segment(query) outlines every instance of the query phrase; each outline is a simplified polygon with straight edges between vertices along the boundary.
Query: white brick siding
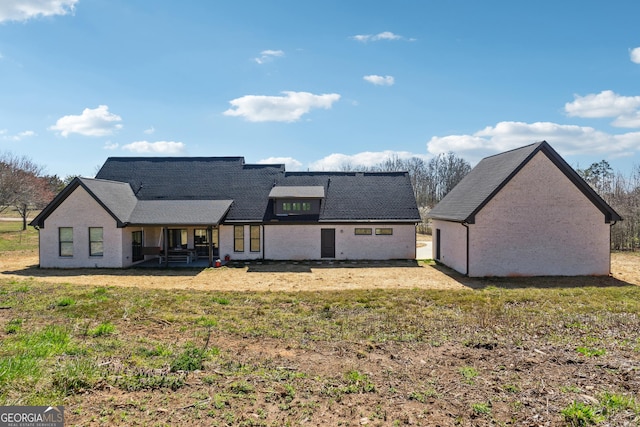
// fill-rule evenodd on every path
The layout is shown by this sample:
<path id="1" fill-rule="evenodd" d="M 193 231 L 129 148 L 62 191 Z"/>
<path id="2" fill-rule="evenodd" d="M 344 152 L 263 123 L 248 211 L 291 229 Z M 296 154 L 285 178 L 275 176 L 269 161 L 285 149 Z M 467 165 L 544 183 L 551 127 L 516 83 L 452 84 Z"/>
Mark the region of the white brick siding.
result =
<path id="1" fill-rule="evenodd" d="M 497 276 L 590 275 L 608 275 L 610 271 L 610 225 L 605 222 L 605 216 L 549 159 L 543 152 L 538 152 L 476 215 L 474 224 L 469 224 L 469 277 Z M 466 229 L 459 223 L 434 220 L 433 229 L 441 228 L 441 262 L 462 273 L 466 273 Z M 436 250 L 436 242 L 434 242 L 434 258 Z"/>
<path id="2" fill-rule="evenodd" d="M 117 229 L 115 219 L 108 214 L 82 187 L 77 187 L 51 214 L 46 220 L 44 226 L 39 232 L 40 248 L 40 266 L 44 268 L 112 267 L 122 267 L 126 265 L 123 261 L 123 248 L 122 229 Z M 103 227 L 104 256 L 89 256 L 89 227 Z M 73 257 L 59 257 L 59 227 L 73 227 Z"/>
<path id="3" fill-rule="evenodd" d="M 606 224 L 604 215 L 542 152 L 538 152 L 477 215 L 475 224 L 470 225 L 470 276 L 551 275 L 607 275 L 610 271 L 610 225 Z"/>

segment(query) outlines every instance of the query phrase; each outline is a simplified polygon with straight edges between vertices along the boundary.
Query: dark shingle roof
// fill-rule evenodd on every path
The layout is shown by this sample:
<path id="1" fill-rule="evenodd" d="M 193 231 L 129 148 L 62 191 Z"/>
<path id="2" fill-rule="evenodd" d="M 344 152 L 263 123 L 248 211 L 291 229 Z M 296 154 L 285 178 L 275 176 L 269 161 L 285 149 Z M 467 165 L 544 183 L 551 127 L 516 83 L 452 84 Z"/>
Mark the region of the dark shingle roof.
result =
<path id="1" fill-rule="evenodd" d="M 234 200 L 227 216 L 228 220 L 258 221 L 262 219 L 268 202 L 268 195 L 277 177 L 284 172 L 284 165 L 245 165 L 243 157 L 195 157 L 125 158 L 109 158 L 97 174 L 96 178 L 118 181 L 128 182 L 140 200 Z"/>
<path id="2" fill-rule="evenodd" d="M 321 206 L 319 221 L 400 221 L 417 222 L 421 220 L 408 174 L 404 172 L 364 172 L 288 172 L 283 174 L 277 184 L 279 186 L 324 186 L 325 198 Z M 268 210 L 265 220 L 271 219 L 272 210 Z"/>
<path id="3" fill-rule="evenodd" d="M 95 179 L 77 178 L 31 223 L 43 227 L 44 220 L 78 185 L 82 185 L 122 226 L 128 224 L 216 224 L 223 218 L 229 222 L 258 222 L 275 220 L 272 197 L 308 197 L 321 199 L 320 215 L 296 216 L 292 221 L 385 221 L 418 222 L 420 217 L 407 172 L 356 173 L 342 172 L 285 172 L 284 165 L 246 165 L 242 157 L 166 157 L 156 158 L 107 158 Z"/>
<path id="4" fill-rule="evenodd" d="M 480 211 L 535 154 L 542 151 L 605 215 L 605 222 L 617 221 L 622 219 L 562 158 L 546 141 L 533 144 L 482 159 L 457 186 L 446 195 L 429 213 L 430 218 L 459 222 L 474 223 L 476 213 Z"/>
<path id="5" fill-rule="evenodd" d="M 230 200 L 139 200 L 128 221 L 133 224 L 146 225 L 178 225 L 182 224 L 201 225 L 219 224 L 229 209 L 232 203 Z"/>

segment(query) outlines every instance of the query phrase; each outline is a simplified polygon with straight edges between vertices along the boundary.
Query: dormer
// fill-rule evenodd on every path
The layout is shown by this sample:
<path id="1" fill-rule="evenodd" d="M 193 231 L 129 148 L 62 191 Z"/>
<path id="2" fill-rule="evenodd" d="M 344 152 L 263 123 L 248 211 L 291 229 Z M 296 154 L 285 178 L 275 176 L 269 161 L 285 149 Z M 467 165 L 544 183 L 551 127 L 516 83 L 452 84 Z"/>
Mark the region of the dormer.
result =
<path id="1" fill-rule="evenodd" d="M 278 216 L 303 215 L 318 215 L 320 212 L 321 201 L 325 196 L 325 190 L 323 186 L 274 186 L 270 192 L 269 198 L 273 200 L 274 214 Z"/>

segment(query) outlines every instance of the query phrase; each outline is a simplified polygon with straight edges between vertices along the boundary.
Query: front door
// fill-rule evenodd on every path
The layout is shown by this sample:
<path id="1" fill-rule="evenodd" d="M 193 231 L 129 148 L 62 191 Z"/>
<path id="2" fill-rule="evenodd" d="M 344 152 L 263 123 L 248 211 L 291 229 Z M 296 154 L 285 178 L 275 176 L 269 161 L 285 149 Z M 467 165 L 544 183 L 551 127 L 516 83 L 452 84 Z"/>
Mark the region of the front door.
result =
<path id="1" fill-rule="evenodd" d="M 321 258 L 335 258 L 335 229 L 321 229 Z"/>

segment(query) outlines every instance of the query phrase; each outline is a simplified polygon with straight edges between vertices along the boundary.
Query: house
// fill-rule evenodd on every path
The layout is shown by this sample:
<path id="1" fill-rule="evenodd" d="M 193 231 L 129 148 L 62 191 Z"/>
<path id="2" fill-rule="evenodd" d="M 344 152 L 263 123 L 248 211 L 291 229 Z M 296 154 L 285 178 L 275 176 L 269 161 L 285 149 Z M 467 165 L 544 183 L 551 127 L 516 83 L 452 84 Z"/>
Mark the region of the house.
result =
<path id="1" fill-rule="evenodd" d="M 561 157 L 547 142 L 544 141 L 485 158 L 480 161 L 461 182 L 430 211 L 434 236 L 433 255 L 435 260 L 471 277 L 500 276 L 541 276 L 608 275 L 610 271 L 610 227 L 622 219 Z"/>
<path id="2" fill-rule="evenodd" d="M 156 258 L 166 266 L 169 261 L 190 262 L 196 259 L 208 259 L 210 266 L 217 258 L 226 256 L 236 260 L 331 260 L 364 259 L 378 260 L 415 258 L 415 226 L 420 218 L 407 172 L 366 173 L 354 172 L 286 172 L 283 165 L 246 164 L 243 157 L 165 157 L 161 158 L 115 157 L 107 160 L 94 179 L 76 178 L 30 223 L 40 230 L 40 267 L 49 268 L 107 267 L 120 268 Z"/>

